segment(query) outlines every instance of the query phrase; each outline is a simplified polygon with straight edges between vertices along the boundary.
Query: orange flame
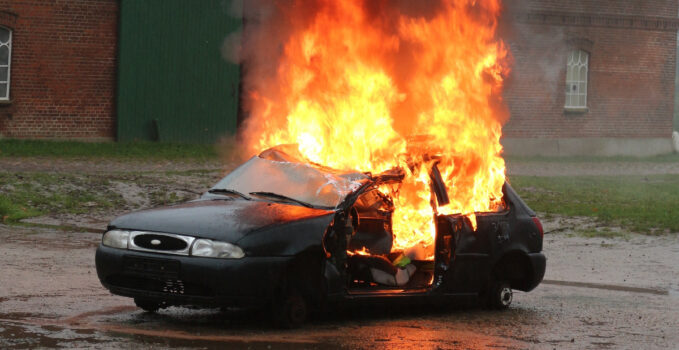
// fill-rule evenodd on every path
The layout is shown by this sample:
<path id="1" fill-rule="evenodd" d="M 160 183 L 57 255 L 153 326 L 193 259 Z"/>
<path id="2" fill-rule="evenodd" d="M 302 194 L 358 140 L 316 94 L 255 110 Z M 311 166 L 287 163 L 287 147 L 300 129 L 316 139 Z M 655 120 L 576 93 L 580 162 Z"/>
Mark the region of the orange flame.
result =
<path id="1" fill-rule="evenodd" d="M 415 15 L 403 13 L 385 1 L 358 0 L 354 1 L 317 0 L 311 16 L 301 16 L 293 10 L 311 2 L 298 0 L 281 9 L 290 21 L 290 35 L 285 39 L 276 72 L 254 88 L 250 95 L 250 115 L 245 132 L 246 141 L 253 153 L 278 144 L 298 144 L 300 152 L 311 161 L 340 169 L 355 169 L 377 173 L 399 165 L 407 171 L 406 179 L 398 188 L 384 187 L 380 189 L 394 198 L 396 209 L 393 216 L 394 250 L 409 248 L 420 244 L 432 250 L 435 237 L 429 171 L 435 158 L 450 196 L 450 204 L 436 209 L 439 213 L 468 215 L 475 226 L 475 212 L 496 211 L 502 204 L 502 186 L 505 180 L 505 166 L 500 143 L 501 129 L 507 114 L 501 99 L 502 80 L 507 73 L 507 48 L 496 37 L 497 19 L 501 10 L 499 0 L 477 0 L 443 1 L 434 5 L 432 11 Z"/>
<path id="2" fill-rule="evenodd" d="M 365 248 L 367 247 L 362 247 L 362 249 L 360 250 L 356 250 L 350 251 L 352 250 L 347 250 L 347 255 L 360 255 L 367 256 L 371 255 L 369 251 Z"/>

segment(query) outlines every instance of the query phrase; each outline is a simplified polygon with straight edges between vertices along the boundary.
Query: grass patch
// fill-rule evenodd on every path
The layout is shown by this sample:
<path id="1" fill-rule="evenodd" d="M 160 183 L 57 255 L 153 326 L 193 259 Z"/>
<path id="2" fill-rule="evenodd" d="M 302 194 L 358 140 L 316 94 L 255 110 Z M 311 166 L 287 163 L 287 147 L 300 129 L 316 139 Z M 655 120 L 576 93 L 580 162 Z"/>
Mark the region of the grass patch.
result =
<path id="1" fill-rule="evenodd" d="M 575 235 L 588 238 L 629 238 L 630 234 L 626 232 L 622 231 L 618 231 L 605 228 L 599 229 L 591 229 L 587 230 L 583 229 L 577 230 L 575 231 Z"/>
<path id="2" fill-rule="evenodd" d="M 40 215 L 40 212 L 34 209 L 28 208 L 21 204 L 14 203 L 11 198 L 4 196 L 0 194 L 0 222 L 12 222 L 20 220 L 26 218 L 35 216 Z"/>
<path id="3" fill-rule="evenodd" d="M 80 214 L 90 212 L 94 210 L 106 210 L 124 204 L 122 196 L 110 190 L 108 180 L 94 175 L 88 176 L 68 175 L 49 173 L 27 173 L 13 174 L 0 172 L 0 222 L 11 223 L 25 218 L 47 214 L 58 214 L 63 213 Z"/>
<path id="4" fill-rule="evenodd" d="M 638 162 L 661 163 L 670 163 L 679 162 L 679 154 L 675 153 L 669 154 L 645 157 L 623 156 L 612 156 L 608 157 L 600 156 L 579 156 L 557 157 L 533 156 L 505 156 L 505 160 L 510 164 L 513 162 L 535 162 L 558 163 L 590 163 L 613 162 Z"/>
<path id="5" fill-rule="evenodd" d="M 0 157 L 55 157 L 72 158 L 76 157 L 93 158 L 144 159 L 185 159 L 210 160 L 218 158 L 217 151 L 215 145 L 138 142 L 123 143 L 111 142 L 102 142 L 96 143 L 72 141 L 19 140 L 15 139 L 0 139 Z"/>
<path id="6" fill-rule="evenodd" d="M 166 187 L 162 186 L 156 190 L 149 192 L 148 197 L 150 201 L 152 206 L 158 206 L 171 205 L 181 203 L 191 199 L 195 196 L 191 195 L 187 196 L 180 196 L 175 192 Z"/>
<path id="7" fill-rule="evenodd" d="M 572 216 L 587 216 L 594 217 L 604 224 L 618 225 L 635 232 L 651 234 L 661 234 L 667 232 L 679 232 L 679 175 L 654 175 L 652 176 L 593 176 L 559 177 L 514 176 L 510 179 L 513 186 L 531 208 L 542 213 Z"/>

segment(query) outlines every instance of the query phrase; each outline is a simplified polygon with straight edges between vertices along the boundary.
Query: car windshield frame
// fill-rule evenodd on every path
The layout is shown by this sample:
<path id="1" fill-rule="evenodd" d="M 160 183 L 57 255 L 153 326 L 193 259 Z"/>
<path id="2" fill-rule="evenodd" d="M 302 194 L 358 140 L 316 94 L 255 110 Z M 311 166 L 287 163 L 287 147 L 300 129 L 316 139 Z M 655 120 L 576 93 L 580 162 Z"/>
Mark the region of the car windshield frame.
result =
<path id="1" fill-rule="evenodd" d="M 343 206 L 351 195 L 363 189 L 372 181 L 369 175 L 356 171 L 339 171 L 310 163 L 298 161 L 292 158 L 268 157 L 266 151 L 258 156 L 254 156 L 219 181 L 208 192 L 218 194 L 219 190 L 236 191 L 245 195 L 252 199 L 268 200 L 306 206 L 317 209 L 334 210 Z M 279 195 L 269 197 L 253 194 L 259 192 L 267 192 Z"/>

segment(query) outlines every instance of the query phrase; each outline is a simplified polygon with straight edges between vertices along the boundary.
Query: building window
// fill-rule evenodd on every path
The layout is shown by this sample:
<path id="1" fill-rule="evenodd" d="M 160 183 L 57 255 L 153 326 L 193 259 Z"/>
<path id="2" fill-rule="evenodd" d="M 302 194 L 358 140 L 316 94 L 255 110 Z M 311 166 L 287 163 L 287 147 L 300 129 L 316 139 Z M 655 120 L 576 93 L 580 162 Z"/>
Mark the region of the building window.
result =
<path id="1" fill-rule="evenodd" d="M 10 73 L 11 57 L 12 35 L 11 29 L 0 26 L 0 101 L 8 101 L 10 96 Z"/>
<path id="2" fill-rule="evenodd" d="M 580 50 L 574 50 L 569 53 L 567 64 L 566 87 L 565 109 L 587 109 L 587 93 L 588 71 L 588 61 L 589 55 L 586 51 Z"/>

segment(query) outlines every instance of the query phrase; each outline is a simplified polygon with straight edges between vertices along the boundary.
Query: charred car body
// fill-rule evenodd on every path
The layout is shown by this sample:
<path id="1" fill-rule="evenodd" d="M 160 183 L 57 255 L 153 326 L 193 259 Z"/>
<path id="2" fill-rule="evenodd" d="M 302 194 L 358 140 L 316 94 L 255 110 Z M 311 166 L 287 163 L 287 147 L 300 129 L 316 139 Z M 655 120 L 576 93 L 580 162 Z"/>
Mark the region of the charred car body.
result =
<path id="1" fill-rule="evenodd" d="M 184 204 L 141 211 L 121 216 L 111 222 L 96 253 L 96 266 L 99 279 L 112 293 L 133 298 L 138 306 L 149 311 L 171 305 L 252 307 L 270 305 L 278 322 L 283 325 L 293 326 L 302 323 L 309 309 L 329 303 L 394 299 L 446 300 L 456 296 L 477 296 L 493 308 L 505 308 L 511 303 L 512 289 L 530 291 L 540 283 L 544 275 L 546 258 L 542 253 L 542 227 L 534 212 L 522 201 L 508 183 L 503 186 L 504 211 L 476 214 L 478 229 L 472 230 L 469 219 L 460 215 L 435 215 L 436 236 L 433 260 L 406 259 L 391 253 L 392 244 L 391 217 L 395 206 L 390 198 L 379 191 L 377 186 L 402 180 L 404 174 L 394 171 L 374 176 L 362 173 L 344 173 L 302 162 L 280 149 L 270 149 L 251 159 L 233 171 L 200 198 Z M 432 191 L 440 201 L 445 199 L 445 189 L 434 166 L 432 170 Z M 370 257 L 351 253 L 361 248 L 370 250 Z"/>

